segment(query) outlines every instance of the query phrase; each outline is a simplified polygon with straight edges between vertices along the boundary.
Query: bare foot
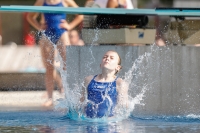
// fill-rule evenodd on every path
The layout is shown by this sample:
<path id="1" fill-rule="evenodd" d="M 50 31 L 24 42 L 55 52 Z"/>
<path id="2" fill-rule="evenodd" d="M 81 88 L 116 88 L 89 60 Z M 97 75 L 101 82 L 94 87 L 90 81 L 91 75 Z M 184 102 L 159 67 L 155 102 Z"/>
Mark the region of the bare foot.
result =
<path id="1" fill-rule="evenodd" d="M 53 102 L 52 98 L 49 98 L 43 105 L 44 107 L 48 107 L 53 106 Z"/>

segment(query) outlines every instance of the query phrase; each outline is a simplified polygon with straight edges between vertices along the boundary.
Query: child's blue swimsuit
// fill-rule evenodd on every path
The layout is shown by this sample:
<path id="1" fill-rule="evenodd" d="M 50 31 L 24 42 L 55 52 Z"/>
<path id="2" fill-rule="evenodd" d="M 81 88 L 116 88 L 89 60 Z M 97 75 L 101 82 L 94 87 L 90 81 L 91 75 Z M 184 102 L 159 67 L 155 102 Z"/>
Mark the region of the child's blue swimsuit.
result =
<path id="1" fill-rule="evenodd" d="M 67 30 L 59 27 L 59 26 L 61 22 L 61 19 L 65 19 L 64 20 L 66 19 L 66 14 L 62 13 L 44 13 L 44 15 L 47 27 L 45 31 L 44 32 L 45 35 L 49 38 L 52 43 L 56 44 L 58 40 L 59 40 L 61 36 L 61 35 Z M 46 0 L 43 5 L 44 6 L 52 6 L 52 8 L 57 7 L 64 7 L 62 3 L 62 1 L 59 3 L 55 5 L 48 5 L 46 2 Z"/>
<path id="2" fill-rule="evenodd" d="M 88 94 L 88 100 L 86 108 L 86 113 L 87 117 L 94 118 L 100 118 L 104 116 L 106 116 L 110 117 L 114 115 L 113 112 L 117 102 L 117 96 L 118 94 L 116 88 L 116 81 L 117 77 L 113 82 L 98 82 L 94 80 L 97 75 L 91 80 L 91 81 L 87 88 Z"/>

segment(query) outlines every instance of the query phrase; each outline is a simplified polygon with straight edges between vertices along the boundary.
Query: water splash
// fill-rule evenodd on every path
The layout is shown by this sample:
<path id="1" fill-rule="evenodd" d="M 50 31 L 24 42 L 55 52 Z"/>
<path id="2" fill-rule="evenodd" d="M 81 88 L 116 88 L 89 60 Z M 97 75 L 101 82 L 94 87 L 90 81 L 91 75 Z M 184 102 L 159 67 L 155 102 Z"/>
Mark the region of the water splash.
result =
<path id="1" fill-rule="evenodd" d="M 190 87 L 186 89 L 187 85 L 180 88 L 187 93 L 185 99 L 179 99 L 175 104 L 174 102 L 169 106 L 171 102 L 170 95 L 173 91 L 172 85 L 174 85 L 173 76 L 173 71 L 179 71 L 181 76 L 190 72 L 190 70 L 183 67 L 181 70 L 176 68 L 176 64 L 173 59 L 177 58 L 178 60 L 181 53 L 175 52 L 176 48 L 172 48 L 171 46 L 159 47 L 154 44 L 153 45 L 145 47 L 145 51 L 149 51 L 144 53 L 138 53 L 139 57 L 134 61 L 129 69 L 125 72 L 124 76 L 122 76 L 124 80 L 128 83 L 130 88 L 129 91 L 129 108 L 121 108 L 117 110 L 119 117 L 117 118 L 125 119 L 132 114 L 138 114 L 139 110 L 136 107 L 140 106 L 140 109 L 147 107 L 147 108 L 152 105 L 152 102 L 150 105 L 148 99 L 158 100 L 161 104 L 157 104 L 159 102 L 153 103 L 154 107 L 150 108 L 152 112 L 154 108 L 158 108 L 166 114 L 173 114 L 173 112 L 183 112 L 186 114 L 193 113 L 192 111 L 196 107 L 191 105 L 189 111 L 183 110 L 184 105 L 182 103 L 186 104 L 190 104 L 193 97 L 189 92 L 193 92 L 193 89 Z M 81 91 L 82 87 L 78 84 L 74 84 L 74 86 L 70 88 L 66 85 L 67 81 L 62 81 L 65 83 L 66 97 L 62 101 L 58 102 L 58 108 L 67 108 L 67 112 L 72 110 L 77 113 L 76 117 L 81 119 L 84 117 L 83 108 L 78 99 L 81 97 Z M 89 62 L 83 69 L 88 69 L 91 73 L 94 71 L 91 66 L 95 61 L 94 54 L 96 54 L 93 50 L 91 45 L 86 53 L 90 55 Z M 66 76 L 71 76 L 61 72 L 62 78 L 66 79 Z M 157 93 L 163 93 L 167 96 L 163 97 L 158 97 L 160 95 Z M 133 53 L 129 52 L 131 53 L 126 53 L 126 58 L 128 58 Z M 169 84 L 162 79 L 166 79 L 170 81 L 170 84 Z M 160 90 L 163 86 L 170 89 Z M 166 111 L 165 104 L 170 107 Z M 192 81 L 195 78 L 191 78 L 186 80 Z M 166 92 L 160 92 L 164 90 Z M 182 76 L 178 78 L 183 78 Z M 72 82 L 68 84 L 73 84 Z M 80 80 L 83 82 L 83 79 Z M 156 98 L 161 98 L 157 99 Z"/>
<path id="2" fill-rule="evenodd" d="M 67 115 L 70 119 L 80 120 L 95 121 L 115 121 L 122 120 L 128 118 L 131 114 L 135 107 L 135 105 L 144 105 L 144 103 L 142 102 L 145 95 L 146 91 L 148 91 L 149 84 L 146 84 L 139 87 L 138 85 L 133 82 L 133 78 L 136 78 L 144 74 L 142 72 L 141 70 L 143 62 L 144 62 L 148 61 L 151 56 L 151 54 L 149 53 L 145 53 L 145 54 L 141 56 L 135 61 L 130 69 L 125 74 L 124 78 L 123 78 L 130 86 L 130 92 L 132 87 L 134 91 L 135 89 L 136 88 L 140 88 L 140 92 L 137 92 L 137 93 L 134 97 L 131 93 L 129 96 L 129 103 L 128 107 L 123 108 L 125 107 L 116 108 L 115 111 L 115 116 L 111 118 L 107 117 L 100 118 L 96 119 L 91 119 L 86 117 L 84 112 L 84 108 L 85 106 L 88 101 L 86 99 L 85 103 L 80 103 L 81 93 L 83 83 L 82 81 L 82 86 L 76 85 L 72 88 L 65 88 L 65 93 L 67 94 L 65 98 L 58 101 L 57 102 L 55 108 L 57 110 L 64 110 Z M 92 49 L 90 49 L 90 54 L 93 54 Z M 90 64 L 88 64 L 88 69 L 90 68 L 91 70 Z M 93 58 L 91 59 L 94 59 L 94 57 L 92 56 Z M 64 82 L 65 84 L 68 82 Z"/>
<path id="3" fill-rule="evenodd" d="M 128 108 L 120 108 L 116 111 L 117 117 L 110 118 L 92 119 L 87 118 L 84 114 L 84 107 L 85 103 L 81 104 L 79 101 L 81 94 L 82 86 L 75 84 L 74 88 L 69 88 L 66 79 L 68 78 L 65 76 L 71 76 L 65 73 L 68 73 L 62 69 L 63 63 L 59 54 L 59 59 L 61 62 L 61 66 L 59 69 L 62 79 L 63 84 L 64 82 L 65 93 L 66 95 L 64 99 L 60 99 L 57 101 L 55 109 L 61 110 L 68 115 L 67 117 L 71 119 L 77 120 L 96 121 L 100 122 L 111 121 L 119 121 L 127 118 L 131 116 L 136 116 L 132 112 L 136 110 L 136 105 L 141 106 L 145 106 L 149 103 L 146 103 L 146 97 L 153 94 L 156 89 L 160 87 L 159 82 L 163 79 L 158 79 L 157 73 L 156 75 L 155 73 L 156 68 L 159 71 L 156 71 L 162 78 L 162 75 L 165 76 L 163 70 L 168 74 L 170 78 L 171 66 L 175 64 L 171 59 L 172 54 L 171 53 L 172 49 L 169 47 L 158 47 L 155 45 L 148 47 L 150 51 L 145 53 L 140 56 L 133 62 L 131 67 L 125 74 L 123 78 L 130 86 L 129 93 L 130 91 L 129 99 L 129 103 L 130 103 Z M 195 98 L 194 97 L 193 93 L 187 93 L 189 92 L 193 92 L 193 88 L 191 86 L 189 89 L 185 87 L 186 89 L 183 88 L 185 95 L 185 99 L 179 100 L 177 106 L 180 106 L 179 109 L 180 111 L 184 112 L 182 108 L 180 102 L 185 102 L 183 103 L 191 104 L 190 98 L 191 99 Z M 191 105 L 189 111 L 185 111 L 185 114 L 189 114 L 190 115 L 179 116 L 175 116 L 176 119 L 180 117 L 188 120 L 193 119 L 199 119 L 198 115 L 191 114 L 195 108 L 195 105 Z M 90 63 L 87 64 L 85 69 L 89 69 L 92 73 L 91 65 L 95 62 L 94 54 L 92 46 L 88 49 L 88 54 L 90 54 Z M 159 115 L 155 117 L 145 117 L 144 119 L 152 118 L 170 120 L 167 118 L 173 118 L 170 116 L 164 116 L 166 115 L 160 116 Z M 181 69 L 180 74 L 189 73 L 190 69 Z M 131 53 L 126 53 L 127 59 Z M 194 79 L 189 79 L 187 80 L 191 81 Z M 169 108 L 169 110 L 173 110 L 173 108 Z M 169 65 L 164 65 L 168 63 Z M 179 53 L 175 53 L 178 55 Z M 72 70 L 67 70 L 70 71 Z"/>

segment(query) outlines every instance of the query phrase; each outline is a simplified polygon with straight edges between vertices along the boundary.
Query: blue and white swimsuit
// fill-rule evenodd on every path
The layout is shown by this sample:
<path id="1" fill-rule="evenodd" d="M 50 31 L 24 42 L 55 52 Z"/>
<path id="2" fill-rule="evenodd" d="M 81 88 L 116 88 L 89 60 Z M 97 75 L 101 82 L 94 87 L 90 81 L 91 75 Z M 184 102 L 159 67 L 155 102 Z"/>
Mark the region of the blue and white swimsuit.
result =
<path id="1" fill-rule="evenodd" d="M 88 86 L 87 91 L 88 91 L 88 95 L 87 96 L 88 100 L 86 108 L 86 113 L 87 117 L 94 118 L 100 118 L 105 116 L 110 117 L 114 115 L 114 109 L 117 103 L 117 99 L 118 93 L 116 89 L 116 82 L 117 78 L 112 82 L 98 82 L 94 80 L 97 75 L 91 80 L 91 81 Z"/>

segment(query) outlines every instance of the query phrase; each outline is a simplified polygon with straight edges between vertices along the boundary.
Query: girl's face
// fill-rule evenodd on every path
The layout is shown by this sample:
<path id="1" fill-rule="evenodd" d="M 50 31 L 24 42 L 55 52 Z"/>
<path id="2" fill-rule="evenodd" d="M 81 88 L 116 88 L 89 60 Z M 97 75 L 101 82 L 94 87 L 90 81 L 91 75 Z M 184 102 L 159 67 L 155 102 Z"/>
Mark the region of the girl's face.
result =
<path id="1" fill-rule="evenodd" d="M 109 51 L 105 53 L 102 59 L 101 66 L 100 64 L 101 68 L 105 68 L 109 70 L 112 70 L 119 71 L 121 66 L 119 64 L 119 60 L 120 60 L 119 56 L 116 52 L 112 51 Z"/>

